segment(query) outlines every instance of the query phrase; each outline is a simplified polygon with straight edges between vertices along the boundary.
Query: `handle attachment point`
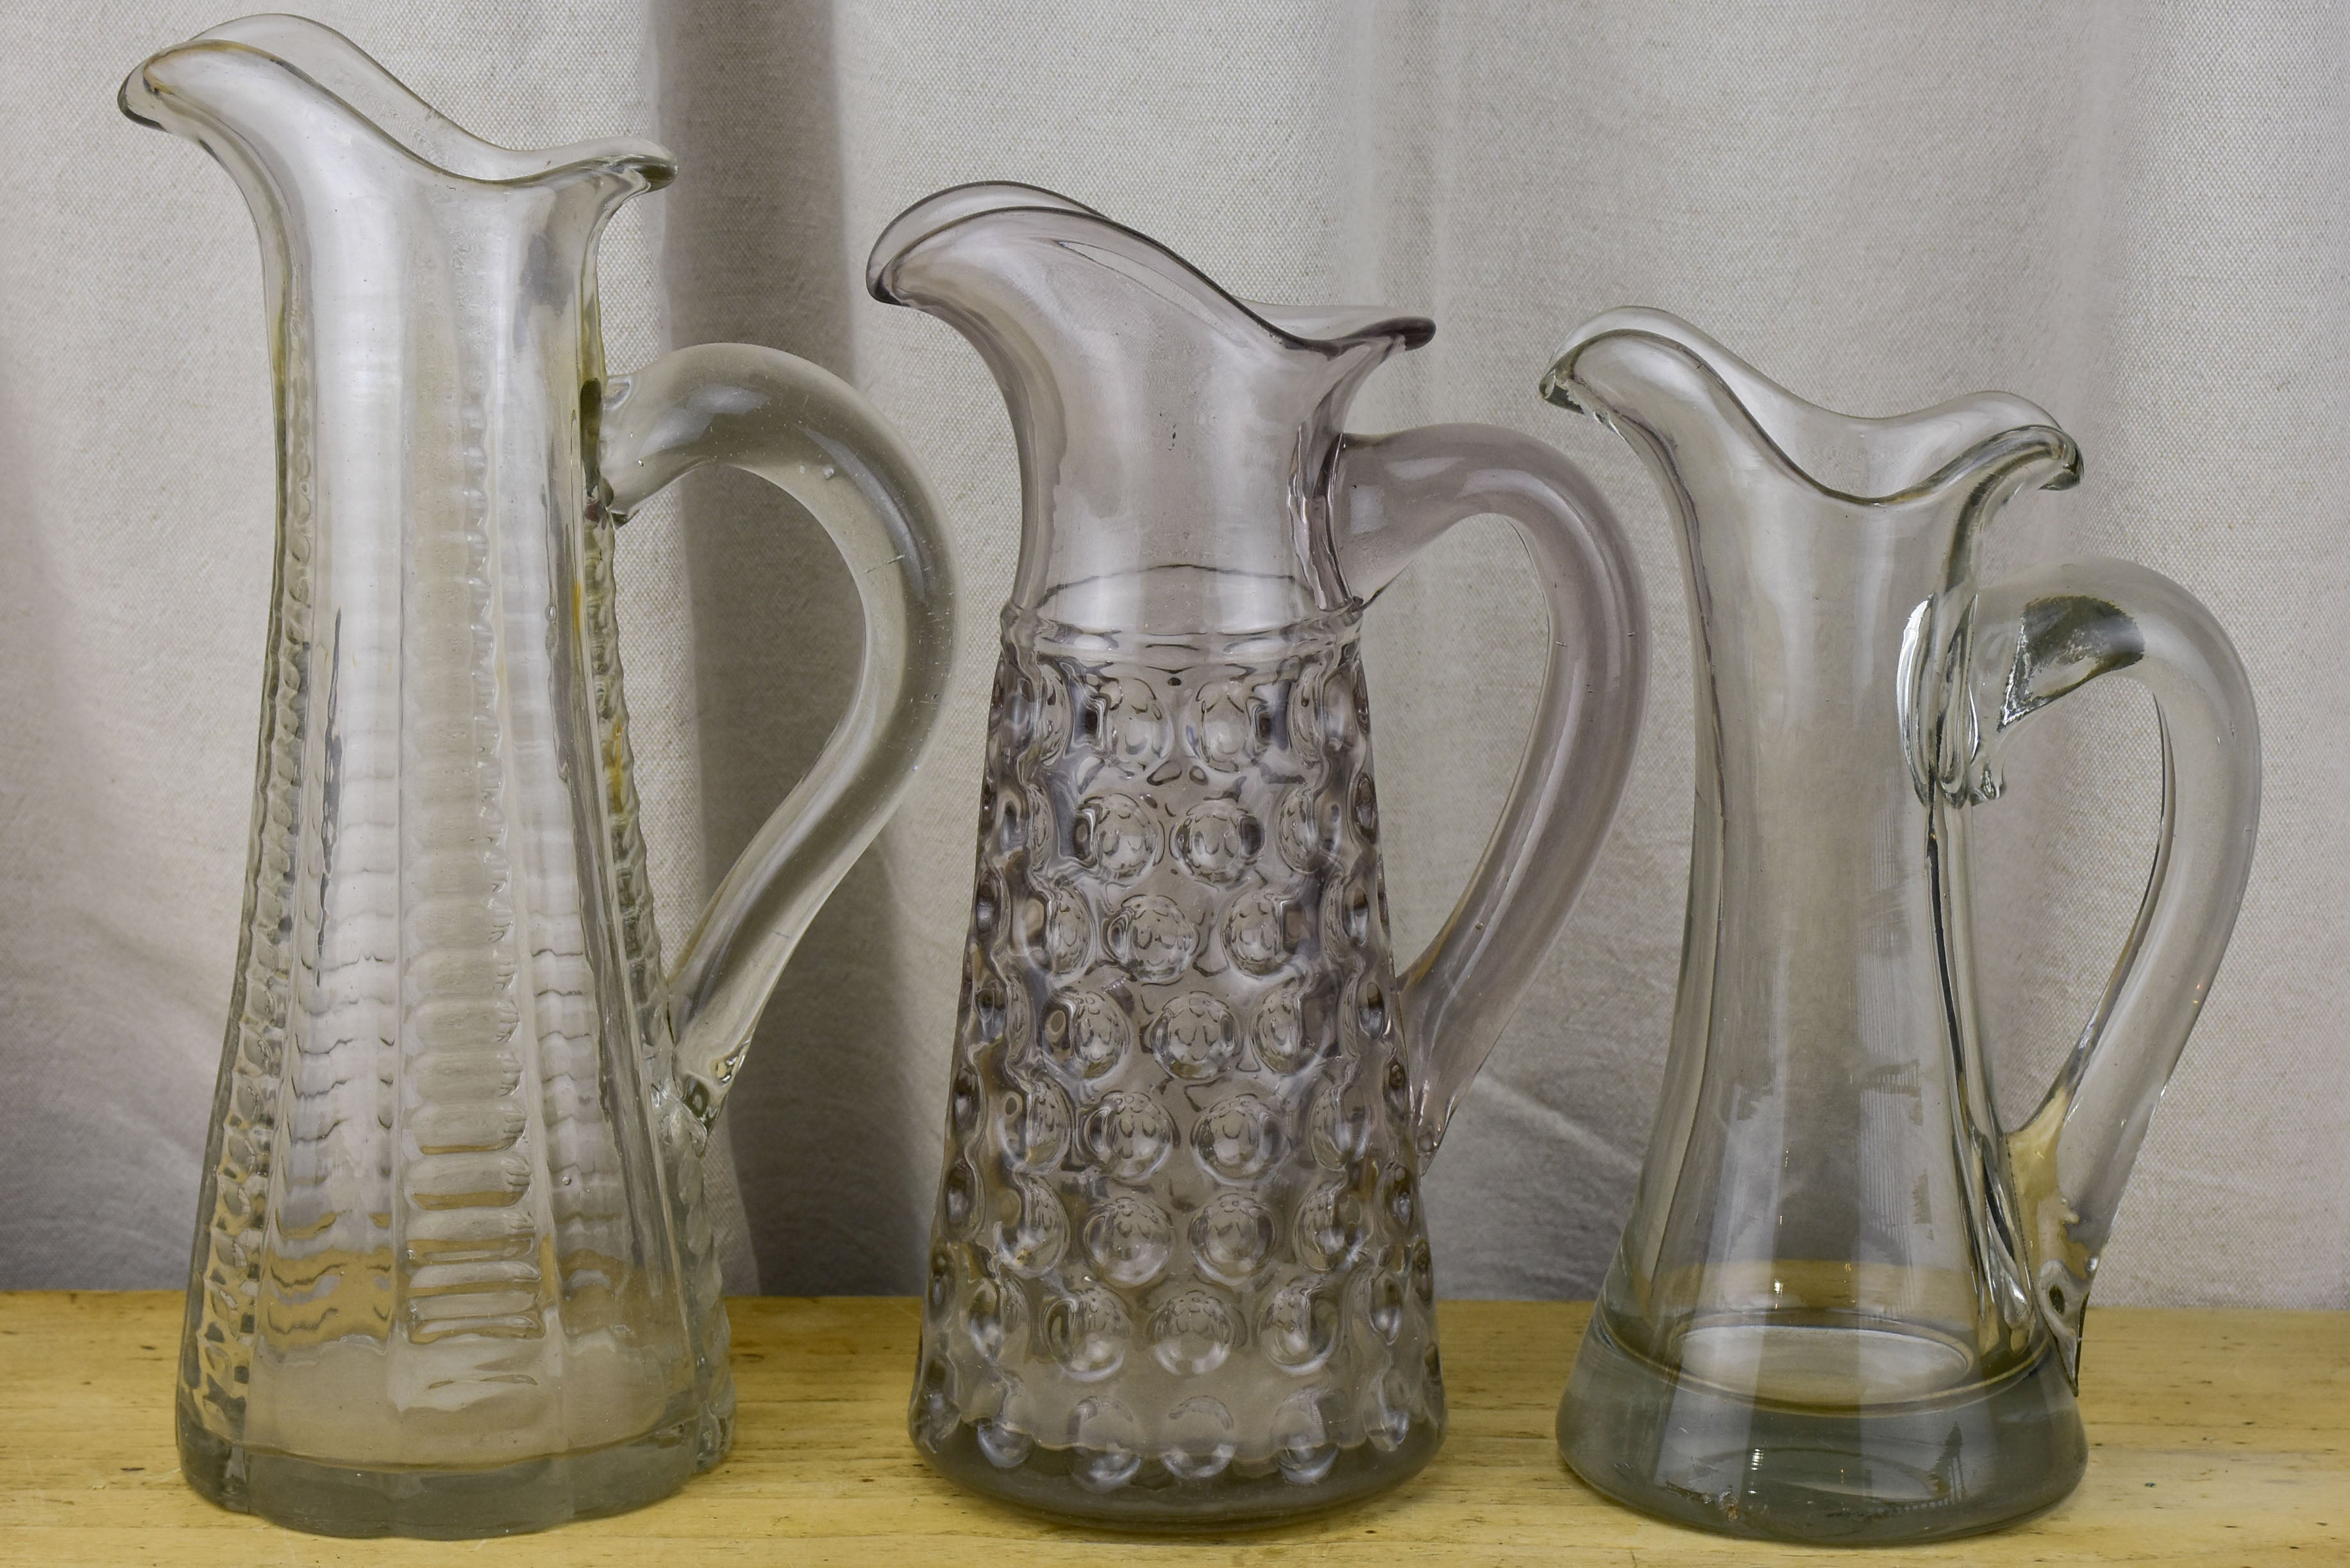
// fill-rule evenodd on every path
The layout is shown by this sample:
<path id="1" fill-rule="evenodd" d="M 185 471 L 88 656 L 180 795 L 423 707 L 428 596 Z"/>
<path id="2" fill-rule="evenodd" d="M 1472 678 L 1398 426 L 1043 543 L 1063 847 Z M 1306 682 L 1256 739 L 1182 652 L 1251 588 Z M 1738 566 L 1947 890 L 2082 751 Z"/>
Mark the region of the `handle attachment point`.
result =
<path id="1" fill-rule="evenodd" d="M 723 343 L 681 348 L 613 383 L 596 417 L 598 457 L 612 512 L 623 517 L 669 483 L 703 463 L 723 462 L 768 480 L 806 507 L 843 555 L 859 592 L 865 628 L 864 657 L 848 708 L 809 773 L 795 785 L 728 871 L 679 954 L 666 983 L 676 1066 L 672 1092 L 703 1130 L 716 1119 L 766 1001 L 808 922 L 879 830 L 911 780 L 939 713 L 951 664 L 953 585 L 940 506 L 909 447 L 874 407 L 847 384 L 809 362 L 772 348 Z"/>
<path id="2" fill-rule="evenodd" d="M 2091 1281 L 2149 1120 L 2186 1044 L 2224 954 L 2251 871 L 2259 818 L 2261 737 L 2248 674 L 2212 614 L 2177 583 L 2133 562 L 2093 558 L 2033 569 L 1981 591 L 1958 636 L 1954 721 L 1944 724 L 1945 774 L 1968 785 L 1945 798 L 1951 806 L 1996 796 L 1995 758 L 2022 722 L 2106 674 L 2125 673 L 2154 699 L 2161 749 L 2162 796 L 2156 851 L 2140 906 L 2104 995 L 2033 1118 L 2006 1138 L 2006 1158 L 2035 1300 L 2074 1378 Z"/>
<path id="3" fill-rule="evenodd" d="M 1398 1018 L 1404 1033 L 1417 1150 L 1423 1162 L 1434 1155 L 1458 1098 L 1482 1065 L 1569 911 L 1618 807 L 1638 739 L 1647 680 L 1647 609 L 1634 555 L 1605 499 L 1576 465 L 1545 442 L 1498 427 L 1461 423 L 1342 440 L 1327 491 L 1327 546 L 1339 580 L 1353 598 L 1372 599 L 1429 544 L 1467 517 L 1497 514 L 1514 524 L 1545 596 L 1551 631 L 1547 670 L 1523 758 L 1486 849 L 1437 938 L 1400 975 Z"/>

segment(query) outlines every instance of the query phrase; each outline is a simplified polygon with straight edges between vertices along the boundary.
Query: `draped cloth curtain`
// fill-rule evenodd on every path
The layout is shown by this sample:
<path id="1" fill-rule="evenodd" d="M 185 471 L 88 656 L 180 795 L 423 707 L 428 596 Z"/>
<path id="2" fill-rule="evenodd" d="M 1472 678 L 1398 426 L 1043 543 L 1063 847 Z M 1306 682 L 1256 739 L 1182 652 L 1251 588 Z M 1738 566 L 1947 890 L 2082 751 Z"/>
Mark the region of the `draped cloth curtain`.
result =
<path id="1" fill-rule="evenodd" d="M 921 1278 L 968 905 L 981 722 L 1016 539 L 1017 478 L 1003 405 L 974 354 L 940 323 L 864 296 L 865 250 L 897 210 L 943 184 L 999 177 L 1053 186 L 1171 244 L 1238 293 L 1275 301 L 1379 303 L 1433 315 L 1438 338 L 1374 378 L 1357 427 L 1487 420 L 1552 440 L 1590 467 L 1638 538 L 1657 621 L 1652 703 L 1628 799 L 1574 918 L 1460 1116 L 1427 1186 L 1440 1285 L 1454 1295 L 1587 1295 L 1625 1219 L 1658 1086 L 1678 963 L 1690 814 L 1690 675 L 1680 574 L 1656 490 L 1614 435 L 1535 400 L 1550 349 L 1580 319 L 1620 303 L 1674 309 L 1805 396 L 1857 413 L 1904 411 L 1982 387 L 2016 390 L 2054 410 L 2087 453 L 2082 488 L 2016 501 L 1989 542 L 1990 571 L 2079 553 L 2127 555 L 2182 580 L 2232 629 L 2263 707 L 2268 780 L 2262 853 L 2230 955 L 2147 1142 L 2104 1270 L 2101 1301 L 2350 1306 L 2350 690 L 2334 661 L 2349 639 L 2350 14 L 2323 4 L 1797 4 L 1750 8 L 1198 0 L 1180 7 L 893 0 L 353 0 L 309 5 L 466 126 L 511 145 L 645 132 L 679 155 L 679 182 L 629 207 L 604 243 L 605 331 L 617 371 L 700 339 L 773 343 L 847 376 L 901 425 L 951 511 L 964 594 L 953 698 L 907 805 L 817 920 L 770 1008 L 726 1118 L 743 1205 L 727 1217 L 733 1287 L 793 1293 L 909 1292 Z M 7 5 L 0 379 L 0 1286 L 172 1286 L 182 1273 L 236 936 L 271 559 L 272 428 L 255 243 L 222 171 L 114 112 L 115 85 L 138 58 L 225 18 L 228 0 Z M 817 749 L 853 682 L 860 625 L 851 584 L 814 525 L 753 479 L 695 477 L 625 529 L 619 566 L 630 703 L 664 929 L 681 937 L 707 888 Z M 2033 728 L 1977 833 L 1980 958 L 2001 1105 L 2026 1112 L 2094 1006 L 2146 877 L 2158 798 L 2156 740 L 2145 701 L 2122 688 L 2066 703 Z M 1541 668 L 1542 614 L 1514 536 L 1488 521 L 1440 545 L 1373 607 L 1366 634 L 1393 919 L 1405 952 L 1431 934 L 1482 845 L 1514 765 Z"/>

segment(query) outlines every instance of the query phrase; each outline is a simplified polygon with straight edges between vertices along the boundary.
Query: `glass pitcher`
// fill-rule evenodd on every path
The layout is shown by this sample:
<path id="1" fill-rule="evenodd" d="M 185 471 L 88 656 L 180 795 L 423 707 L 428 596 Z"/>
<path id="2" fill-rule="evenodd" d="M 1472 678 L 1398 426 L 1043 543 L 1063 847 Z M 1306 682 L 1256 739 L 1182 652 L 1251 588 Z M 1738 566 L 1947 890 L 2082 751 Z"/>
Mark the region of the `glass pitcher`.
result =
<path id="1" fill-rule="evenodd" d="M 482 143 L 434 112 L 337 32 L 275 16 L 235 22 L 146 61 L 121 89 L 125 113 L 199 142 L 237 178 L 261 233 L 278 419 L 278 540 L 245 911 L 195 1241 L 177 1407 L 184 1473 L 212 1500 L 317 1532 L 458 1536 L 528 1529 L 645 1503 L 724 1453 L 733 1406 L 702 1165 L 706 1138 L 763 1004 L 802 929 L 891 808 L 930 728 L 948 666 L 950 580 L 934 502 L 905 447 L 856 392 L 816 368 L 768 348 L 705 345 L 608 381 L 596 317 L 595 244 L 614 208 L 672 174 L 658 147 L 622 140 L 525 153 Z M 787 490 L 827 528 L 864 594 L 865 663 L 852 709 L 817 763 L 727 875 L 673 971 L 664 972 L 651 916 L 620 682 L 611 570 L 615 524 L 670 480 L 709 461 L 743 466 Z"/>
<path id="2" fill-rule="evenodd" d="M 1697 802 L 1685 948 L 1666 1085 L 1631 1220 L 1583 1342 L 1557 1427 L 1567 1461 L 1598 1490 L 1666 1517 L 1730 1533 L 1823 1542 L 1915 1541 L 1981 1530 L 2052 1506 L 2076 1483 L 2086 1456 L 2073 1386 L 2090 1281 L 2145 1127 L 2223 954 L 2251 862 L 2260 791 L 2258 726 L 2243 668 L 2211 615 L 2171 581 L 2119 560 L 2074 561 L 1980 585 L 1975 555 L 1985 525 L 2019 490 L 2077 483 L 2076 447 L 2039 408 L 2005 394 L 1965 398 L 1902 418 L 1851 419 L 1802 402 L 1672 316 L 1632 309 L 1603 316 L 1578 331 L 1543 384 L 1545 396 L 1619 431 L 1654 471 L 1679 522 L 1698 668 Z M 1999 755 L 2029 716 L 2100 676 L 2119 673 L 2145 686 L 2159 711 L 2164 777 L 2158 846 L 2144 901 L 2104 999 L 2036 1115 L 2012 1135 L 1996 1121 L 1972 971 L 1966 823 L 2000 795 Z"/>
<path id="3" fill-rule="evenodd" d="M 1419 1178 L 1446 1123 L 1560 924 L 1615 809 L 1634 744 L 1645 676 L 1644 614 L 1632 557 L 1599 495 L 1551 447 L 1496 428 L 1450 425 L 1368 439 L 1341 434 L 1350 396 L 1379 362 L 1430 337 L 1430 322 L 1367 310 L 1291 310 L 1239 302 L 1161 246 L 1057 195 L 1017 185 L 951 190 L 910 208 L 879 239 L 868 275 L 876 296 L 940 316 L 979 348 L 1010 405 L 1024 488 L 1023 538 L 990 713 L 972 910 L 910 1430 L 926 1459 L 962 1484 L 1055 1514 L 1138 1527 L 1212 1528 L 1294 1517 L 1394 1484 L 1427 1462 L 1444 1416 Z M 1453 522 L 1492 512 L 1518 524 L 1555 633 L 1534 734 L 1492 843 L 1437 942 L 1400 973 L 1390 960 L 1358 626 L 1365 603 Z"/>

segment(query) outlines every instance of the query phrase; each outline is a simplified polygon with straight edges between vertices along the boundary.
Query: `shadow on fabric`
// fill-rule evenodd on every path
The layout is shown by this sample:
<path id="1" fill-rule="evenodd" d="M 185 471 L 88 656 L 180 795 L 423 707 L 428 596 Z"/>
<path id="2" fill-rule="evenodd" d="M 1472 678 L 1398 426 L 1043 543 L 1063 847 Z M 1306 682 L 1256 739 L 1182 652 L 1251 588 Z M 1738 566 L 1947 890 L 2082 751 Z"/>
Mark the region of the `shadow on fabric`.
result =
<path id="1" fill-rule="evenodd" d="M 854 380 L 848 348 L 850 293 L 829 7 L 806 0 L 672 0 L 655 8 L 660 138 L 679 158 L 681 177 L 664 197 L 660 256 L 670 346 L 734 339 L 781 348 Z M 849 875 L 811 927 L 767 1008 L 727 1115 L 761 1291 L 785 1294 L 897 1293 L 917 1288 L 920 1252 L 890 1245 L 899 1230 L 886 1217 L 920 1209 L 914 1194 L 894 1189 L 917 1179 L 869 1152 L 902 1141 L 903 1096 L 889 1065 L 908 1029 L 890 979 L 899 936 L 878 857 L 868 856 Z M 713 472 L 686 482 L 683 523 L 691 593 L 707 885 L 713 885 L 792 784 L 812 764 L 854 689 L 863 630 L 854 583 L 822 532 L 782 493 L 744 474 Z"/>

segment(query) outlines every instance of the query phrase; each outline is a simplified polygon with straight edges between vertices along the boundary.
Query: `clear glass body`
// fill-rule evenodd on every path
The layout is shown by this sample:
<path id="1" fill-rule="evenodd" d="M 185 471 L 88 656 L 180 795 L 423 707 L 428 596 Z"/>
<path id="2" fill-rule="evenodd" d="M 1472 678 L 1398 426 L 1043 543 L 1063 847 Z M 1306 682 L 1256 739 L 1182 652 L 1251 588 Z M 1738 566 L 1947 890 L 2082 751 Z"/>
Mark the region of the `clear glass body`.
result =
<path id="1" fill-rule="evenodd" d="M 1450 1111 L 1553 937 L 1611 816 L 1630 758 L 1643 689 L 1642 608 L 1630 556 L 1600 500 L 1555 451 L 1502 430 L 1445 426 L 1367 441 L 1341 435 L 1348 397 L 1386 356 L 1427 339 L 1429 323 L 1360 311 L 1281 311 L 1236 301 L 1162 247 L 1060 197 L 1021 186 L 944 192 L 901 215 L 873 253 L 873 292 L 942 317 L 979 348 L 1010 402 L 1026 497 L 1021 556 L 991 711 L 972 917 L 910 1429 L 924 1458 L 963 1484 L 1050 1513 L 1137 1528 L 1208 1529 L 1289 1519 L 1391 1486 L 1423 1465 L 1440 1441 L 1445 1411 L 1419 1179 Z M 1461 518 L 1488 511 L 1517 522 L 1555 619 L 1550 675 L 1518 782 L 1460 909 L 1428 954 L 1399 969 L 1388 948 L 1367 698 L 1355 641 L 1364 605 L 1422 544 Z"/>
<path id="2" fill-rule="evenodd" d="M 802 926 L 887 812 L 927 730 L 945 673 L 947 583 L 932 503 L 902 448 L 852 390 L 773 350 L 703 348 L 608 383 L 595 321 L 594 245 L 613 208 L 671 175 L 658 148 L 620 141 L 524 154 L 480 143 L 421 103 L 339 34 L 292 17 L 252 17 L 154 57 L 123 86 L 124 112 L 200 142 L 234 173 L 261 230 L 279 419 L 279 534 L 245 912 L 196 1235 L 177 1410 L 184 1471 L 209 1498 L 336 1534 L 485 1535 L 629 1507 L 662 1494 L 725 1451 L 733 1407 L 702 1163 L 706 1134 L 756 1013 Z M 801 494 L 862 571 L 868 629 L 866 679 L 851 720 L 722 888 L 672 977 L 663 971 L 637 822 L 613 606 L 612 530 L 627 508 L 696 462 L 749 466 Z"/>
<path id="3" fill-rule="evenodd" d="M 1851 420 L 1800 402 L 1682 322 L 1653 311 L 1617 311 L 1579 330 L 1544 385 L 1547 397 L 1607 420 L 1654 469 L 1680 522 L 1699 676 L 1696 814 L 1685 951 L 1665 1087 L 1634 1210 L 1561 1408 L 1559 1439 L 1573 1468 L 1600 1490 L 1668 1517 L 1734 1533 L 1827 1542 L 1916 1540 L 1968 1532 L 2037 1511 L 2070 1491 L 2086 1459 L 2072 1386 L 2089 1281 L 2138 1140 L 2222 954 L 2250 867 L 2258 808 L 2258 727 L 2241 666 L 2211 617 L 2174 584 L 2126 562 L 2076 561 L 1981 586 L 1974 564 L 1983 526 L 2020 488 L 2075 483 L 2078 452 L 2045 413 L 2016 398 L 1986 394 L 1893 420 Z M 1995 1120 L 1974 985 L 1965 824 L 1999 796 L 1998 752 L 2031 713 L 2103 674 L 2124 673 L 2154 693 L 2165 736 L 2165 802 L 2154 876 L 2106 1001 L 2033 1123 L 2010 1137 Z"/>

